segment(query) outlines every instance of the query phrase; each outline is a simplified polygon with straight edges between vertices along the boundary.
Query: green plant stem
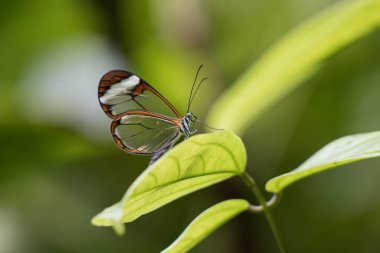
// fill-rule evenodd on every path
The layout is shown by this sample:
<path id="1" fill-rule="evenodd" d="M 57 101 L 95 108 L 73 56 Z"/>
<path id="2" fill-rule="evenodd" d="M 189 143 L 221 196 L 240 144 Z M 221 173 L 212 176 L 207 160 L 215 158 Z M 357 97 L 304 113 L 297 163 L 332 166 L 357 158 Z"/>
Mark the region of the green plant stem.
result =
<path id="1" fill-rule="evenodd" d="M 241 176 L 242 179 L 245 183 L 251 190 L 254 195 L 257 199 L 259 203 L 262 207 L 264 213 L 271 228 L 273 234 L 275 238 L 281 253 L 287 253 L 282 237 L 280 235 L 279 230 L 272 214 L 270 209 L 269 209 L 266 201 L 264 197 L 253 178 L 246 172 L 244 172 Z"/>

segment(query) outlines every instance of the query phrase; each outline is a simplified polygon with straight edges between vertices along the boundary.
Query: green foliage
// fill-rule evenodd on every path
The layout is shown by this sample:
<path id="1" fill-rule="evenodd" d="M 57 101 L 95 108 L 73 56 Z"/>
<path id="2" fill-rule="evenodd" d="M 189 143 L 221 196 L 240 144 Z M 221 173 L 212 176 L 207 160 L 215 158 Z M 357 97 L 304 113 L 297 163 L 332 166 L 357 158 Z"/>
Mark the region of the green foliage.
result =
<path id="1" fill-rule="evenodd" d="M 217 102 L 211 111 L 209 121 L 213 125 L 241 133 L 267 109 L 293 90 L 320 67 L 321 62 L 344 47 L 358 40 L 368 34 L 380 25 L 380 0 L 342 2 L 331 7 L 303 23 L 280 40 L 256 63 L 247 70 Z M 246 163 L 246 152 L 240 138 L 228 131 L 198 135 L 183 142 L 167 153 L 156 163 L 148 168 L 136 179 L 120 202 L 108 208 L 93 218 L 92 223 L 97 226 L 112 226 L 119 235 L 124 233 L 124 223 L 130 222 L 171 202 L 185 195 L 240 174 L 244 171 Z M 380 155 L 380 132 L 375 132 L 345 137 L 333 142 L 322 149 L 295 170 L 272 179 L 267 183 L 266 188 L 269 192 L 278 193 L 295 181 L 331 168 Z M 227 200 L 208 209 L 198 216 L 178 238 L 164 252 L 186 252 L 223 224 L 249 207 L 249 203 L 244 200 Z M 284 249 L 267 207 L 263 207 L 281 248 Z"/>
<path id="2" fill-rule="evenodd" d="M 380 156 L 380 131 L 377 132 L 367 133 L 343 137 L 330 143 L 324 147 L 293 171 L 274 178 L 268 181 L 266 185 L 266 191 L 278 193 L 294 182 L 326 170 L 334 168 L 338 166 Z"/>
<path id="3" fill-rule="evenodd" d="M 178 253 L 187 252 L 193 247 L 198 244 L 206 237 L 225 223 L 237 215 L 244 211 L 248 209 L 249 204 L 246 200 L 238 199 L 231 199 L 219 203 L 209 208 L 196 217 L 184 231 L 170 246 L 165 249 L 162 253 Z"/>
<path id="4" fill-rule="evenodd" d="M 53 2 L 46 0 L 37 0 L 32 2 L 23 1 L 23 4 L 15 3 L 7 3 L 1 9 L 0 14 L 2 18 L 2 29 L 0 35 L 0 51 L 3 58 L 7 59 L 7 63 L 0 68 L 0 74 L 3 91 L 0 101 L 0 119 L 4 120 L 5 116 L 12 115 L 17 105 L 18 100 L 12 95 L 10 87 L 14 86 L 16 81 L 20 78 L 20 70 L 24 69 L 31 57 L 38 57 L 39 53 L 55 43 L 72 36 L 80 34 L 87 30 L 96 30 L 95 19 L 95 15 L 91 6 L 84 1 L 58 0 Z"/>
<path id="5" fill-rule="evenodd" d="M 77 134 L 70 131 L 65 131 L 62 129 L 51 127 L 42 127 L 25 123 L 21 126 L 6 126 L 0 127 L 0 131 L 8 134 L 6 135 L 0 135 L 0 150 L 2 150 L 2 168 L 0 171 L 0 182 L 5 182 L 11 177 L 20 174 L 26 174 L 27 171 L 32 172 L 43 165 L 47 167 L 46 171 L 51 170 L 77 160 L 87 158 L 91 158 L 95 155 L 100 155 L 99 149 L 91 145 L 88 141 L 78 138 Z M 23 154 L 21 160 L 19 152 Z M 26 126 L 29 131 L 24 131 Z"/>
<path id="6" fill-rule="evenodd" d="M 202 63 L 204 67 L 200 76 L 210 78 L 201 88 L 191 108 L 201 119 L 220 93 L 222 97 L 213 108 L 209 119 L 214 127 L 222 127 L 244 136 L 251 158 L 252 171 L 261 179 L 271 177 L 278 169 L 300 161 L 326 138 L 346 132 L 373 131 L 379 127 L 378 107 L 380 54 L 379 6 L 379 0 L 335 0 L 301 1 L 297 0 L 239 1 L 139 1 L 35 0 L 35 1 L 1 1 L 0 51 L 4 60 L 0 70 L 0 149 L 1 153 L 0 190 L 0 252 L 158 252 L 179 228 L 182 223 L 172 217 L 187 218 L 199 203 L 211 203 L 227 189 L 222 187 L 186 198 L 186 204 L 174 203 L 172 207 L 139 220 L 135 228 L 131 225 L 127 230 L 127 236 L 121 240 L 105 229 L 95 229 L 87 225 L 89 218 L 128 186 L 146 166 L 148 158 L 128 155 L 114 147 L 108 131 L 109 120 L 103 114 L 96 101 L 97 82 L 103 73 L 113 68 L 125 69 L 136 73 L 153 85 L 181 112 L 186 108 L 187 100 L 196 69 Z M 312 184 L 304 184 L 301 191 L 294 191 L 285 198 L 292 203 L 281 207 L 282 225 L 285 229 L 293 252 L 299 252 L 372 252 L 378 245 L 379 226 L 373 222 L 380 219 L 380 203 L 374 200 L 379 189 L 376 166 L 377 160 L 360 164 L 361 170 L 319 178 L 324 185 L 333 184 L 334 188 L 315 189 Z M 245 150 L 239 139 L 228 132 L 197 136 L 202 146 L 185 141 L 139 177 L 121 201 L 105 211 L 93 221 L 99 225 L 113 226 L 118 234 L 124 233 L 124 224 L 189 193 L 239 174 L 245 169 Z M 323 149 L 294 171 L 270 180 L 267 186 L 268 191 L 279 192 L 296 180 L 345 163 L 350 163 L 378 155 L 376 132 L 351 137 L 364 145 L 345 145 L 340 153 Z M 168 250 L 177 251 L 184 246 L 194 246 L 234 215 L 246 210 L 246 200 L 229 200 L 212 207 L 199 216 Z M 201 247 L 206 252 L 232 252 L 241 250 L 232 247 L 242 244 L 242 233 L 253 239 L 243 247 L 250 251 L 274 252 L 269 233 L 260 233 L 260 240 L 251 235 L 252 226 L 236 223 Z M 314 78 L 305 83 L 309 86 L 279 103 L 280 110 L 268 110 L 315 72 Z M 305 241 L 292 236 L 311 227 L 313 233 Z M 264 222 L 255 222 L 255 231 L 266 230 Z M 220 142 L 231 154 L 207 143 Z M 253 122 L 257 122 L 254 131 L 246 131 Z M 250 211 L 258 212 L 264 208 L 250 206 Z M 182 179 L 174 178 L 177 172 L 186 174 Z M 263 57 L 253 65 L 251 60 L 259 55 Z M 276 202 L 274 197 L 268 204 L 269 211 Z M 57 94 L 67 100 L 52 101 Z M 223 95 L 223 88 L 230 84 L 230 89 Z M 174 165 L 174 158 L 180 160 L 180 166 Z M 95 130 L 104 123 L 102 133 Z M 303 215 L 295 215 L 301 206 Z M 318 204 L 318 218 L 313 214 Z M 330 231 L 329 236 L 323 236 L 323 231 Z M 90 47 L 82 52 L 84 43 Z M 265 114 L 261 122 L 255 121 Z"/>
<path id="7" fill-rule="evenodd" d="M 197 135 L 179 144 L 166 154 L 154 164 L 146 169 L 135 181 L 128 190 L 120 202 L 102 212 L 92 219 L 92 224 L 99 226 L 114 226 L 119 233 L 123 231 L 120 227 L 120 223 L 130 222 L 136 219 L 142 215 L 150 212 L 172 201 L 190 193 L 227 179 L 233 176 L 241 174 L 244 170 L 246 163 L 246 154 L 244 146 L 239 137 L 228 131 L 220 131 L 214 133 Z"/>
<path id="8" fill-rule="evenodd" d="M 330 8 L 298 26 L 279 41 L 262 56 L 260 60 L 247 69 L 232 86 L 217 102 L 211 111 L 208 122 L 213 125 L 241 133 L 267 109 L 298 86 L 318 68 L 323 60 L 335 53 L 343 47 L 352 43 L 368 34 L 380 25 L 380 0 L 367 0 L 365 1 L 345 1 Z"/>

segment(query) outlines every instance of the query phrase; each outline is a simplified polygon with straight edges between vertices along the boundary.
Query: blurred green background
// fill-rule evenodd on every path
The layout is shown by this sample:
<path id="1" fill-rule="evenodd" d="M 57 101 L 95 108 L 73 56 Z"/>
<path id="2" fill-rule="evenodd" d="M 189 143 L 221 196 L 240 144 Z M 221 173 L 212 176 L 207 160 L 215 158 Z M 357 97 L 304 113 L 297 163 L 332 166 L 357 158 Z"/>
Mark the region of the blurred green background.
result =
<path id="1" fill-rule="evenodd" d="M 129 155 L 121 151 L 114 145 L 109 132 L 110 121 L 101 110 L 97 100 L 97 87 L 99 79 L 106 71 L 116 68 L 133 71 L 153 85 L 184 114 L 191 84 L 198 66 L 204 64 L 203 75 L 209 78 L 194 103 L 192 111 L 201 118 L 205 118 L 210 107 L 222 92 L 254 61 L 279 38 L 299 23 L 336 1 L 269 0 L 265 1 L 200 0 L 122 1 L 88 0 L 0 1 L 0 51 L 2 59 L 0 67 L 0 144 L 1 158 L 0 181 L 0 253 L 31 252 L 159 252 L 172 242 L 195 216 L 208 207 L 222 200 L 234 197 L 244 197 L 251 199 L 249 192 L 238 179 L 233 179 L 183 198 L 126 226 L 126 236 L 116 237 L 111 229 L 90 226 L 90 219 L 104 208 L 118 201 L 129 185 L 146 166 L 149 158 Z M 262 188 L 269 178 L 293 169 L 323 145 L 341 136 L 380 129 L 380 30 L 375 32 L 324 61 L 322 68 L 300 88 L 282 100 L 263 116 L 243 137 L 248 153 L 249 165 L 248 169 Z M 380 159 L 374 159 L 317 175 L 298 183 L 287 189 L 281 203 L 274 212 L 290 252 L 380 252 L 380 183 Z M 278 252 L 275 242 L 264 217 L 243 214 L 227 224 L 195 248 L 192 252 Z"/>

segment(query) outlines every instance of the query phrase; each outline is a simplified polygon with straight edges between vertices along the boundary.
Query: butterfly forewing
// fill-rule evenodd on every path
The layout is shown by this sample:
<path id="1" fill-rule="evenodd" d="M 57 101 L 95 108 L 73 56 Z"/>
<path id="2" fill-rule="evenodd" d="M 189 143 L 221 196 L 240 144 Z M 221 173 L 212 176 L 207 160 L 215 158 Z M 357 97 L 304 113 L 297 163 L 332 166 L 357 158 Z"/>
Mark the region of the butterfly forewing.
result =
<path id="1" fill-rule="evenodd" d="M 131 153 L 142 154 L 152 154 L 172 144 L 179 135 L 179 127 L 180 121 L 157 114 L 140 110 L 135 110 L 119 115 L 113 122 L 111 126 L 111 130 L 114 139 L 117 145 L 124 150 Z"/>
<path id="2" fill-rule="evenodd" d="M 129 72 L 120 70 L 114 70 L 105 74 L 102 78 L 99 84 L 98 95 L 102 108 L 108 116 L 114 119 L 121 114 L 133 110 L 137 110 L 152 111 L 159 114 L 169 116 L 169 117 L 180 118 L 179 114 L 175 109 L 162 95 L 146 82 L 137 76 Z"/>

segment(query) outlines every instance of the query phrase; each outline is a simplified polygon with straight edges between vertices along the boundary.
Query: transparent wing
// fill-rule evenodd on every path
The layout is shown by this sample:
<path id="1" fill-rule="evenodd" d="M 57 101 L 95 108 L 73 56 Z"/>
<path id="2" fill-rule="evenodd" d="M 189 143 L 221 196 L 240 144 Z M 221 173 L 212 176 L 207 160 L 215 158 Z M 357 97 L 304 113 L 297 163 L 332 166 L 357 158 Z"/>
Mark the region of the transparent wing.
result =
<path id="1" fill-rule="evenodd" d="M 181 117 L 172 105 L 156 90 L 145 81 L 132 73 L 121 70 L 112 70 L 104 75 L 100 81 L 98 89 L 98 97 L 102 108 L 109 117 L 114 119 L 121 114 L 133 110 L 139 110 L 150 111 L 171 117 L 179 118 Z"/>
<path id="2" fill-rule="evenodd" d="M 122 114 L 114 120 L 111 126 L 111 130 L 115 143 L 121 148 L 129 153 L 140 154 L 153 154 L 173 144 L 177 139 L 180 133 L 177 119 L 171 118 L 141 110 L 136 110 L 135 111 L 131 111 Z"/>

